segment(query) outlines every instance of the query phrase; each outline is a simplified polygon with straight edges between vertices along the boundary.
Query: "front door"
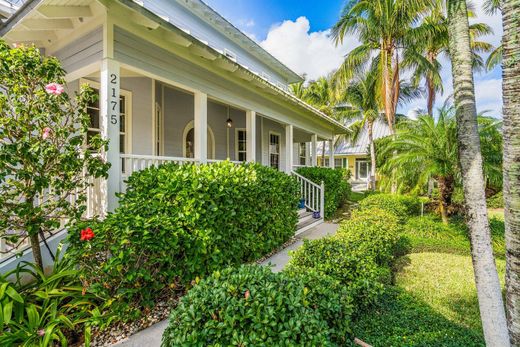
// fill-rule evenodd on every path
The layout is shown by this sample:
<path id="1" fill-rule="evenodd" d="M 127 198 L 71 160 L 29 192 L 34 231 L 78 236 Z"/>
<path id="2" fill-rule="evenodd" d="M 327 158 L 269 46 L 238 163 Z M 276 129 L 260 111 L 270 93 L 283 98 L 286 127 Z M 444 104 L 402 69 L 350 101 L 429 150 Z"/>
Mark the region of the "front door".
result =
<path id="1" fill-rule="evenodd" d="M 356 160 L 356 179 L 361 180 L 367 180 L 369 177 L 370 170 L 369 166 L 369 162 L 366 160 Z"/>

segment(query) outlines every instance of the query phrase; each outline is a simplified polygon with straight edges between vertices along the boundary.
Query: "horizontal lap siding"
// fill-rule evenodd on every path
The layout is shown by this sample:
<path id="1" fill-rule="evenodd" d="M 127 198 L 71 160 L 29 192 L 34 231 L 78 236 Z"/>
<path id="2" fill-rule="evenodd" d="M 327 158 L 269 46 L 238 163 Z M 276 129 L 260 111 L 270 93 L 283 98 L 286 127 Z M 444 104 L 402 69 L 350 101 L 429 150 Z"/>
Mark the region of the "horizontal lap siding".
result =
<path id="1" fill-rule="evenodd" d="M 53 54 L 60 60 L 65 71 L 72 72 L 78 69 L 91 64 L 102 59 L 103 43 L 102 41 L 103 37 L 102 27 L 100 27 L 67 45 Z"/>

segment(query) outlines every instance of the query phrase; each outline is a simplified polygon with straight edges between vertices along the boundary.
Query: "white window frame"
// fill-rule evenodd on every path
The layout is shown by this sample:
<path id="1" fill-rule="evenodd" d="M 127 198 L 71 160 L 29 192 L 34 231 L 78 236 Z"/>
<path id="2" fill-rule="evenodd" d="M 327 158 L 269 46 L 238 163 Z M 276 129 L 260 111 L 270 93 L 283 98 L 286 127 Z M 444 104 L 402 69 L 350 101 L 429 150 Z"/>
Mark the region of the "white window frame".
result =
<path id="1" fill-rule="evenodd" d="M 125 149 L 124 154 L 129 154 L 133 153 L 132 142 L 132 111 L 133 105 L 132 96 L 132 92 L 124 89 L 120 89 L 120 96 L 123 96 L 125 101 L 125 131 L 122 133 L 120 131 L 120 135 L 124 134 L 125 138 Z M 100 83 L 86 79 L 81 78 L 79 81 L 80 86 L 84 84 L 88 84 L 91 88 L 95 89 L 100 90 Z M 99 131 L 101 134 L 101 127 L 99 128 L 88 128 L 89 131 Z M 101 125 L 101 119 L 102 115 L 99 113 L 100 119 L 100 127 Z M 101 102 L 101 100 L 98 101 Z"/>
<path id="2" fill-rule="evenodd" d="M 211 153 L 207 152 L 207 159 L 215 159 L 215 137 L 213 131 L 209 125 L 207 125 L 207 133 L 209 134 L 209 138 L 207 140 L 208 144 L 211 144 Z M 190 120 L 184 128 L 183 132 L 182 143 L 182 150 L 183 156 L 185 159 L 187 154 L 186 151 L 186 143 L 188 132 L 192 129 L 194 129 L 194 120 Z"/>
<path id="3" fill-rule="evenodd" d="M 268 150 L 268 166 L 280 170 L 281 162 L 281 154 L 282 150 L 281 145 L 281 134 L 277 132 L 271 131 L 269 131 Z M 278 153 L 273 153 L 271 150 L 271 136 L 274 135 L 278 137 L 278 149 L 279 147 Z M 278 167 L 276 167 L 272 166 L 271 161 L 271 154 L 278 155 Z"/>
<path id="4" fill-rule="evenodd" d="M 363 180 L 368 180 L 370 177 L 370 164 L 368 160 L 364 159 L 356 159 L 356 179 Z M 359 173 L 360 171 L 360 164 L 362 163 L 366 163 L 367 167 L 367 177 L 360 177 Z"/>
<path id="5" fill-rule="evenodd" d="M 161 106 L 158 102 L 155 102 L 154 107 L 154 152 L 156 156 L 162 156 L 164 152 L 164 114 L 163 110 Z"/>
<path id="6" fill-rule="evenodd" d="M 307 143 L 303 142 L 299 142 L 301 143 L 298 143 L 298 165 L 302 166 L 306 166 L 307 162 Z M 304 151 L 304 155 L 302 157 L 301 149 L 302 151 L 302 147 Z M 303 165 L 302 163 L 303 160 Z"/>
<path id="7" fill-rule="evenodd" d="M 236 161 L 240 161 L 239 157 L 239 153 L 241 152 L 245 154 L 245 158 L 244 162 L 247 161 L 247 129 L 245 128 L 235 128 L 235 159 Z M 239 148 L 239 132 L 241 132 L 241 131 L 245 133 L 246 138 L 245 143 L 245 150 L 240 151 Z"/>

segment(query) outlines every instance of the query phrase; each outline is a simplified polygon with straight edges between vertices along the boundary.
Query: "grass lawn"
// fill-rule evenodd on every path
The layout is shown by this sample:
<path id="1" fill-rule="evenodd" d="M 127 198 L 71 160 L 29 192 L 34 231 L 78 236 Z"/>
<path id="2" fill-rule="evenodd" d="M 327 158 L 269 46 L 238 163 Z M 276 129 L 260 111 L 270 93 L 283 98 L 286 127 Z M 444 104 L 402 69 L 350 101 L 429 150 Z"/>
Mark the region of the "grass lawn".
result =
<path id="1" fill-rule="evenodd" d="M 481 326 L 468 237 L 463 225 L 458 221 L 453 221 L 448 228 L 431 231 L 408 231 L 407 236 L 412 248 L 412 253 L 398 259 L 395 265 L 395 286 L 390 286 L 379 304 L 355 322 L 353 330 L 355 336 L 374 346 L 485 346 Z M 497 258 L 497 266 L 502 283 L 505 271 L 504 250 L 503 211 L 491 210 L 490 214 L 494 248 Z"/>

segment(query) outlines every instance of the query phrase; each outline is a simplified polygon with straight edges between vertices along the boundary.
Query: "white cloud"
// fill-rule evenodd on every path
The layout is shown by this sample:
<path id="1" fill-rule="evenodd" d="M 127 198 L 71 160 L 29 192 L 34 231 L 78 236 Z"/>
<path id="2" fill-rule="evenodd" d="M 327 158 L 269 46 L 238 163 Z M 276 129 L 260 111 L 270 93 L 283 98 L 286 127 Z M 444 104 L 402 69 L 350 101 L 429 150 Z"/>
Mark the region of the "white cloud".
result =
<path id="1" fill-rule="evenodd" d="M 329 35 L 330 31 L 326 31 L 310 32 L 310 25 L 309 20 L 305 17 L 300 17 L 295 21 L 287 20 L 280 24 L 273 26 L 270 30 L 265 40 L 261 42 L 261 46 L 297 73 L 307 75 L 308 79 L 314 79 L 326 75 L 337 68 L 342 63 L 345 54 L 357 44 L 356 40 L 352 38 L 348 38 L 343 45 L 336 47 Z"/>

